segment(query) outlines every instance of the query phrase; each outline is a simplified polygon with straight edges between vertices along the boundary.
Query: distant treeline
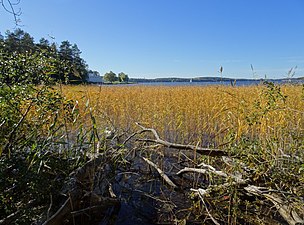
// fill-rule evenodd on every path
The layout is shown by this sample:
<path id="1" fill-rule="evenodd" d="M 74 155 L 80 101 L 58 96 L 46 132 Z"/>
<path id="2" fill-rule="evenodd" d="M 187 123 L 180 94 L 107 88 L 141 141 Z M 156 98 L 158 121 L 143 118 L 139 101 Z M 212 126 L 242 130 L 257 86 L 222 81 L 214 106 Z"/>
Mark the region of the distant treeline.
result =
<path id="1" fill-rule="evenodd" d="M 55 42 L 51 42 L 45 38 L 41 38 L 38 43 L 34 42 L 34 38 L 28 33 L 21 29 L 17 29 L 12 32 L 8 30 L 3 37 L 0 32 L 0 78 L 2 82 L 9 83 L 24 82 L 41 83 L 42 81 L 43 74 L 46 75 L 56 81 L 60 81 L 64 83 L 79 83 L 86 82 L 88 74 L 87 65 L 84 59 L 81 58 L 81 52 L 76 44 L 71 44 L 68 40 L 64 41 L 58 46 Z"/>

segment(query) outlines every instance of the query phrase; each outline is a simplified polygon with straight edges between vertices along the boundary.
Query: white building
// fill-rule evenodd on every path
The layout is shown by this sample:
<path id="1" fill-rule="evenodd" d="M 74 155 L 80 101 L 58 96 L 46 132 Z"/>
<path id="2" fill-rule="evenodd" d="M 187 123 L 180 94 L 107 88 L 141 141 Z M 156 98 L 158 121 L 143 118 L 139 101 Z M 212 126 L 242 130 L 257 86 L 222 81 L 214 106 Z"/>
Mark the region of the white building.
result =
<path id="1" fill-rule="evenodd" d="M 89 71 L 88 76 L 88 82 L 91 83 L 102 83 L 103 81 L 103 80 L 98 71 Z"/>

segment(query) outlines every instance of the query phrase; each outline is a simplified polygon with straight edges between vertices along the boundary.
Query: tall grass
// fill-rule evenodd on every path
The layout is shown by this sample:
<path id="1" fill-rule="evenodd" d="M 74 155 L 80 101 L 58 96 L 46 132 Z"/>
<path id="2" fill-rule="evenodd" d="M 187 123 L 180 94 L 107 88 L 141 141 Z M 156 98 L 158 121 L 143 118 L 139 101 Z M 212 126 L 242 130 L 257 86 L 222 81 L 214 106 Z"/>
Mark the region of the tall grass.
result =
<path id="1" fill-rule="evenodd" d="M 36 214 L 43 213 L 52 201 L 58 201 L 60 192 L 70 172 L 88 160 L 87 154 L 109 150 L 113 163 L 126 160 L 124 153 L 130 151 L 119 144 L 132 133 L 139 129 L 134 122 L 139 122 L 146 127 L 154 128 L 162 138 L 171 142 L 224 149 L 240 159 L 242 164 L 226 165 L 218 159 L 211 159 L 206 156 L 198 156 L 194 161 L 198 163 L 206 161 L 217 168 L 230 174 L 236 174 L 242 170 L 243 164 L 252 170 L 249 179 L 255 184 L 288 193 L 290 199 L 304 195 L 304 86 L 296 85 L 276 85 L 268 82 L 264 85 L 242 87 L 222 86 L 195 86 L 191 87 L 181 86 L 172 87 L 160 86 L 92 86 L 88 85 L 70 86 L 60 86 L 49 89 L 42 95 L 20 101 L 20 110 L 26 112 L 24 125 L 19 127 L 12 148 L 13 157 L 2 157 L 0 161 L 2 175 L 0 201 L 6 203 L 0 209 L 5 210 L 5 217 L 16 212 L 30 215 L 23 218 L 25 222 L 42 219 L 32 217 L 31 213 Z M 237 224 L 247 216 L 260 214 L 263 219 L 263 205 L 255 205 L 256 201 L 243 204 L 242 195 L 236 187 L 216 192 L 209 200 L 216 210 L 215 216 L 228 224 Z M 22 193 L 25 181 L 29 183 L 24 196 L 38 193 L 40 197 L 30 197 L 36 205 L 44 205 L 33 210 L 22 195 L 16 197 L 14 193 Z M 112 145 L 106 140 L 107 130 L 113 131 L 121 139 Z M 220 184 L 221 179 L 213 178 L 211 174 L 208 179 L 214 185 Z M 194 216 L 204 215 L 204 207 L 198 212 L 194 212 Z M 24 208 L 19 209 L 20 198 L 24 198 Z M 50 181 L 54 182 L 46 189 L 40 188 Z M 222 201 L 222 196 L 230 196 L 230 202 Z M 194 180 L 193 188 L 204 185 Z M 4 111 L 7 118 L 14 114 L 9 111 Z M 31 104 L 30 111 L 26 110 L 29 99 Z M 29 175 L 16 177 L 16 173 Z M 15 182 L 18 182 L 18 189 L 14 190 Z M 197 210 L 194 203 L 192 210 Z M 21 120 L 13 118 L 12 122 Z M 297 200 L 297 204 L 303 204 Z"/>
<path id="2" fill-rule="evenodd" d="M 112 86 L 99 87 L 95 86 L 65 86 L 63 92 L 67 98 L 77 100 L 82 123 L 85 124 L 89 115 L 86 104 L 90 106 L 92 114 L 95 116 L 97 127 L 102 128 L 106 126 L 130 132 L 135 129 L 134 122 L 142 122 L 148 127 L 152 127 L 159 131 L 163 138 L 176 142 L 198 144 L 205 146 L 224 146 L 232 141 L 237 141 L 244 137 L 261 141 L 266 144 L 268 140 L 277 140 L 280 148 L 284 148 L 286 144 L 291 144 L 294 135 L 303 135 L 304 123 L 304 102 L 302 96 L 303 88 L 299 86 L 284 85 L 279 87 L 275 86 L 264 86 L 237 87 L 212 86 L 204 87 L 166 87 L 126 86 L 122 87 Z"/>
<path id="3" fill-rule="evenodd" d="M 130 133 L 136 131 L 135 122 L 141 122 L 147 127 L 155 128 L 162 138 L 172 142 L 224 149 L 241 158 L 241 164 L 225 165 L 217 160 L 206 157 L 200 157 L 198 162 L 206 162 L 218 168 L 231 174 L 238 174 L 244 165 L 254 171 L 248 178 L 257 186 L 268 187 L 283 193 L 291 193 L 290 200 L 304 196 L 304 109 L 303 86 L 297 85 L 275 85 L 270 82 L 263 85 L 242 87 L 213 86 L 203 87 L 196 86 L 192 87 L 179 86 L 175 87 L 160 86 L 156 87 L 138 86 L 107 86 L 103 87 L 89 86 L 64 86 L 63 94 L 69 98 L 77 100 L 82 123 L 85 125 L 90 115 L 87 111 L 89 101 L 90 111 L 95 117 L 96 128 L 101 130 L 105 127 L 109 127 L 121 133 Z M 219 192 L 210 198 L 216 209 L 218 217 L 230 224 L 237 224 L 250 214 L 258 212 L 261 221 L 265 224 L 263 206 L 255 201 L 251 202 L 243 201 L 241 192 L 236 188 L 230 188 L 227 193 Z M 231 202 L 222 202 L 222 195 L 231 196 Z M 299 207 L 304 203 L 294 200 Z M 216 183 L 219 182 L 210 176 L 209 179 Z M 247 219 L 256 225 L 255 219 Z"/>

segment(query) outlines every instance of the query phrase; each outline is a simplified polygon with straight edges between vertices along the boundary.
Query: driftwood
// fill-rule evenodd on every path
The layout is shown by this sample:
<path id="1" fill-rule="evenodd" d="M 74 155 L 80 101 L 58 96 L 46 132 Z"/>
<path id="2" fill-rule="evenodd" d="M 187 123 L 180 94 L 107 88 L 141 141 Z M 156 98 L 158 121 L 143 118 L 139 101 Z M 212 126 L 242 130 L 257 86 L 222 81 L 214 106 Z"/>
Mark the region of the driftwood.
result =
<path id="1" fill-rule="evenodd" d="M 197 189 L 191 188 L 191 191 L 197 194 L 205 207 L 207 214 L 213 222 L 215 224 L 219 224 L 217 220 L 213 217 L 208 209 L 203 197 L 208 195 L 215 191 L 223 189 L 227 189 L 233 186 L 240 186 L 246 195 L 250 196 L 254 195 L 270 201 L 275 207 L 286 222 L 291 225 L 297 225 L 304 224 L 303 213 L 304 215 L 304 206 L 296 206 L 292 202 L 286 201 L 279 195 L 281 191 L 256 186 L 251 184 L 251 180 L 242 177 L 242 173 L 238 172 L 237 174 L 229 174 L 223 171 L 215 169 L 213 166 L 203 163 L 197 165 L 201 168 L 194 168 L 186 167 L 177 172 L 176 175 L 180 176 L 186 173 L 194 173 L 211 174 L 219 176 L 226 180 L 224 183 L 216 185 L 210 185 L 207 189 L 199 188 Z M 238 159 L 232 157 L 228 157 L 228 152 L 223 150 L 215 149 L 203 148 L 192 145 L 183 145 L 169 142 L 161 139 L 155 129 L 147 128 L 137 123 L 141 130 L 133 134 L 127 138 L 124 144 L 136 135 L 146 132 L 150 132 L 154 135 L 155 139 L 137 139 L 137 141 L 149 142 L 163 145 L 169 148 L 172 148 L 184 150 L 192 150 L 203 155 L 218 157 L 222 156 L 223 164 L 231 165 L 236 163 L 248 174 L 255 172 L 255 169 L 249 168 Z M 178 190 L 180 187 L 171 181 L 167 175 L 153 162 L 145 158 L 143 158 L 149 165 L 155 168 L 166 183 L 170 186 Z"/>
<path id="2" fill-rule="evenodd" d="M 300 217 L 296 211 L 295 207 L 292 203 L 288 201 L 284 201 L 280 196 L 274 193 L 272 192 L 274 191 L 263 187 L 259 187 L 252 185 L 250 185 L 244 188 L 248 193 L 249 193 L 257 196 L 264 197 L 272 202 L 282 217 L 291 225 L 297 225 L 304 224 L 304 219 Z M 300 208 L 303 214 L 304 212 L 304 207 L 303 204 Z"/>
<path id="3" fill-rule="evenodd" d="M 296 207 L 294 205 L 287 201 L 284 202 L 282 198 L 278 195 L 272 192 L 278 192 L 280 191 L 271 190 L 264 187 L 259 187 L 252 185 L 248 185 L 243 188 L 246 192 L 246 194 L 251 194 L 255 195 L 259 197 L 263 197 L 266 199 L 271 201 L 278 211 L 283 218 L 291 225 L 297 225 L 304 224 L 304 220 L 299 215 L 296 211 Z M 230 178 L 236 181 L 229 183 L 225 183 L 221 185 L 217 185 L 211 186 L 206 189 L 198 188 L 200 189 L 191 189 L 192 191 L 197 193 L 201 199 L 204 205 L 203 197 L 211 193 L 212 191 L 222 189 L 226 189 L 234 185 L 245 185 L 250 181 L 239 178 L 234 177 L 236 176 L 230 176 L 223 172 L 214 170 L 209 170 L 209 172 L 226 178 Z M 178 172 L 178 174 L 189 172 L 203 173 L 204 174 L 208 173 L 208 170 L 195 168 L 185 168 Z M 212 217 L 208 211 L 207 212 L 216 225 L 217 224 L 216 220 Z M 304 213 L 304 206 L 302 206 L 300 210 Z"/>
<path id="4" fill-rule="evenodd" d="M 155 139 L 137 139 L 137 141 L 148 142 L 150 142 L 160 144 L 169 148 L 179 149 L 184 150 L 192 150 L 200 154 L 210 156 L 216 157 L 221 156 L 227 156 L 229 155 L 227 151 L 221 150 L 220 149 L 204 148 L 198 146 L 192 145 L 186 145 L 169 142 L 161 139 L 155 129 L 147 128 L 138 123 L 135 123 L 142 129 L 138 132 L 134 133 L 129 137 L 126 140 L 123 144 L 124 144 L 136 135 L 146 132 L 150 132 L 154 135 Z"/>
<path id="5" fill-rule="evenodd" d="M 144 161 L 148 163 L 151 166 L 157 170 L 157 171 L 167 184 L 169 184 L 171 187 L 176 188 L 177 188 L 177 185 L 172 182 L 174 181 L 170 181 L 172 180 L 159 168 L 158 168 L 156 164 L 146 158 L 142 157 Z"/>

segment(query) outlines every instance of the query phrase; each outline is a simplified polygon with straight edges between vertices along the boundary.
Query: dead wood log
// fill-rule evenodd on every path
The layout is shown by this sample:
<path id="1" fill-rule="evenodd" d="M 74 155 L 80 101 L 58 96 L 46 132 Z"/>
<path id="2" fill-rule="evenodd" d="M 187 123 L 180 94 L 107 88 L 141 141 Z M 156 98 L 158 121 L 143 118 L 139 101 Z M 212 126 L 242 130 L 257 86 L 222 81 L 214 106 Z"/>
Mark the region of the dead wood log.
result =
<path id="1" fill-rule="evenodd" d="M 300 217 L 296 210 L 297 208 L 293 202 L 284 201 L 280 196 L 273 192 L 279 193 L 279 191 L 266 188 L 262 187 L 258 187 L 253 185 L 248 185 L 243 188 L 248 193 L 246 194 L 262 197 L 271 201 L 278 211 L 288 224 L 295 225 L 304 224 L 304 218 Z M 230 178 L 235 181 L 229 183 L 229 182 L 223 184 L 210 186 L 206 189 L 198 188 L 200 189 L 192 189 L 190 190 L 198 194 L 204 205 L 203 197 L 207 195 L 216 190 L 222 189 L 226 189 L 233 185 L 245 185 L 249 183 L 249 180 L 245 180 L 239 177 L 225 173 L 217 170 L 213 167 L 209 165 L 203 163 L 199 165 L 206 167 L 204 169 L 198 168 L 185 168 L 179 171 L 177 174 L 178 175 L 188 172 L 193 172 L 207 174 L 215 174 L 226 178 Z M 217 222 L 207 210 L 209 216 L 216 225 Z M 304 206 L 300 206 L 300 210 L 303 217 L 304 211 Z"/>
<path id="2" fill-rule="evenodd" d="M 204 148 L 198 146 L 192 145 L 186 145 L 169 142 L 161 139 L 155 129 L 149 128 L 147 128 L 138 123 L 136 123 L 142 130 L 132 134 L 124 143 L 129 140 L 136 135 L 139 134 L 146 132 L 150 132 L 154 135 L 155 139 L 137 139 L 137 141 L 148 142 L 150 142 L 160 144 L 169 148 L 172 148 L 184 150 L 192 150 L 200 154 L 210 156 L 216 157 L 223 156 L 227 156 L 229 155 L 227 151 L 221 150 L 220 149 Z"/>
<path id="3" fill-rule="evenodd" d="M 304 218 L 301 218 L 296 211 L 294 204 L 290 202 L 286 201 L 283 200 L 279 195 L 275 194 L 272 190 L 262 187 L 258 187 L 253 185 L 250 185 L 244 188 L 248 193 L 261 197 L 263 197 L 271 201 L 274 205 L 280 214 L 285 220 L 288 224 L 293 225 L 297 225 L 304 224 Z M 304 212 L 304 206 L 301 206 L 300 209 L 302 212 L 302 216 Z"/>
<path id="4" fill-rule="evenodd" d="M 159 168 L 158 167 L 156 164 L 149 160 L 143 157 L 142 157 L 144 161 L 148 163 L 151 166 L 156 169 L 159 174 L 164 180 L 165 182 L 175 189 L 179 187 L 171 181 L 171 179 Z"/>

